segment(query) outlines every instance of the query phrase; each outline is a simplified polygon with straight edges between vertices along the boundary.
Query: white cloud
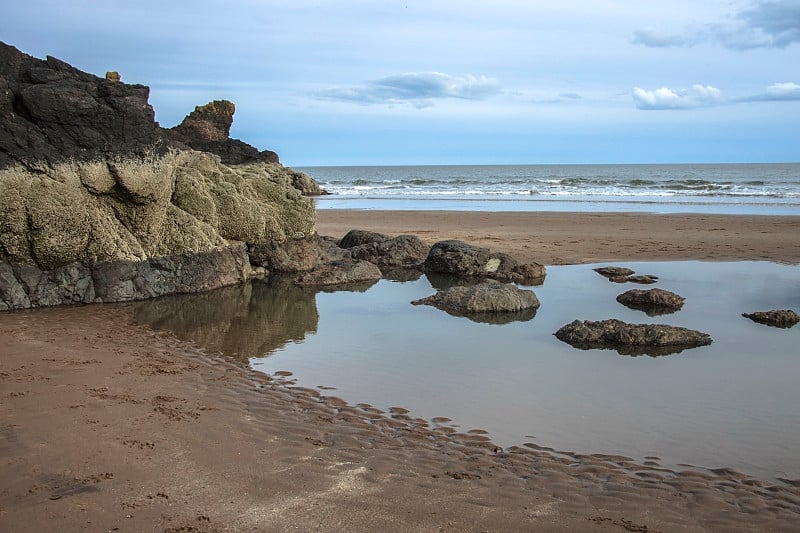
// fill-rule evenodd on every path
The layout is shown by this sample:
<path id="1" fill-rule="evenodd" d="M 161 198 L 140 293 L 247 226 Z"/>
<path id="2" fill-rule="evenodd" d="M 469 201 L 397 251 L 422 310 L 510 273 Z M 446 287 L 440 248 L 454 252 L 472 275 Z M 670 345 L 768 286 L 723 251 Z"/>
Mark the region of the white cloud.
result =
<path id="1" fill-rule="evenodd" d="M 737 99 L 736 102 L 774 101 L 800 101 L 800 84 L 792 82 L 780 82 L 767 87 L 763 93 L 758 94 Z"/>
<path id="2" fill-rule="evenodd" d="M 364 105 L 377 104 L 409 104 L 419 108 L 431 106 L 435 100 L 453 98 L 457 99 L 478 100 L 487 98 L 500 92 L 501 88 L 499 83 L 496 79 L 483 76 L 469 76 L 459 77 L 437 72 L 413 72 L 389 76 L 368 82 L 360 86 L 331 88 L 315 92 L 314 97 L 356 103 Z"/>
<path id="3" fill-rule="evenodd" d="M 675 90 L 664 87 L 653 90 L 647 90 L 637 87 L 633 88 L 632 95 L 638 109 L 648 110 L 671 109 L 683 109 L 712 106 L 722 102 L 721 91 L 713 86 L 696 84 L 687 90 Z"/>
<path id="4" fill-rule="evenodd" d="M 761 48 L 784 48 L 794 43 L 800 43 L 800 0 L 773 0 L 758 2 L 750 8 L 740 11 L 727 21 L 709 23 L 701 26 L 689 27 L 678 33 L 669 33 L 650 28 L 635 30 L 631 42 L 649 47 L 670 47 L 693 46 L 702 42 L 716 42 L 730 49 L 743 50 Z"/>

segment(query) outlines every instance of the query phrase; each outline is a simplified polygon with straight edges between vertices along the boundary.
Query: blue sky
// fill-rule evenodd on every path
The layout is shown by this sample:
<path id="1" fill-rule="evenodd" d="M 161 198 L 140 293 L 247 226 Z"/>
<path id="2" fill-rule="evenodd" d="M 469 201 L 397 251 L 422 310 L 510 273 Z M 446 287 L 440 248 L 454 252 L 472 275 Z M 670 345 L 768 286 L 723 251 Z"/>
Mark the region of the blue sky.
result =
<path id="1" fill-rule="evenodd" d="M 657 2 L 618 0 L 538 2 L 532 1 L 343 0 L 337 1 L 122 1 L 3 0 L 0 39 L 36 57 L 52 55 L 102 77 L 107 70 L 119 70 L 124 82 L 148 84 L 158 121 L 172 127 L 197 105 L 225 97 L 238 105 L 232 135 L 263 149 L 276 150 L 287 165 L 563 163 L 734 162 L 800 161 L 800 0 L 722 0 Z"/>

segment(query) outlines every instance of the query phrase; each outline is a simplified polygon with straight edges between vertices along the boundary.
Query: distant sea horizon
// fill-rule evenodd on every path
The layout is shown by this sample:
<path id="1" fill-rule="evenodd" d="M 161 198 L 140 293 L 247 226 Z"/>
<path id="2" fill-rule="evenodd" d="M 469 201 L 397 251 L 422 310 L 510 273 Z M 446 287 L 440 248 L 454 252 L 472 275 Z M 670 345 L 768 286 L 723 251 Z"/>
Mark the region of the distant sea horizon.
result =
<path id="1" fill-rule="evenodd" d="M 647 164 L 630 164 L 496 165 L 420 165 L 310 166 L 294 168 L 309 175 L 331 194 L 316 199 L 317 209 L 517 211 L 700 213 L 781 215 L 800 215 L 800 163 L 725 163 Z"/>

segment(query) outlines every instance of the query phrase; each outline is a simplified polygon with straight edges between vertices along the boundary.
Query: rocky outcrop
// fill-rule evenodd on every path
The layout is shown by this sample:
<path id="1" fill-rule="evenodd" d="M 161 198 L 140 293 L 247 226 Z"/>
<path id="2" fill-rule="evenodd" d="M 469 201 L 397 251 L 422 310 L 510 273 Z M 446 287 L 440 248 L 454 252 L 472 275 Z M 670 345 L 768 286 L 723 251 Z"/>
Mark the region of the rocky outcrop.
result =
<path id="1" fill-rule="evenodd" d="M 226 100 L 217 100 L 195 108 L 178 126 L 164 131 L 170 146 L 182 150 L 190 149 L 219 155 L 222 163 L 226 165 L 250 165 L 258 163 L 264 164 L 261 168 L 268 169 L 273 177 L 280 175 L 283 181 L 301 192 L 304 196 L 315 196 L 327 194 L 312 178 L 301 172 L 280 166 L 278 155 L 274 152 L 267 150 L 262 151 L 240 140 L 229 137 L 235 111 L 235 104 Z"/>
<path id="2" fill-rule="evenodd" d="M 237 139 L 231 139 L 229 135 L 235 111 L 235 104 L 226 100 L 216 100 L 202 106 L 197 106 L 179 125 L 166 131 L 167 136 L 171 145 L 181 149 L 190 149 L 217 154 L 225 165 L 234 165 L 260 162 L 273 163 L 279 163 L 278 155 L 274 152 L 268 150 L 260 151 L 254 147 Z"/>
<path id="3" fill-rule="evenodd" d="M 677 353 L 685 349 L 712 344 L 712 339 L 708 334 L 686 328 L 656 324 L 630 324 L 614 319 L 598 321 L 575 321 L 560 328 L 554 335 L 560 340 L 580 349 L 591 349 L 596 348 L 613 349 L 624 355 L 647 355 L 656 356 Z"/>
<path id="4" fill-rule="evenodd" d="M 627 307 L 634 309 L 643 311 L 649 316 L 656 316 L 674 313 L 682 308 L 685 299 L 679 295 L 672 292 L 660 289 L 651 289 L 647 290 L 637 289 L 632 289 L 617 296 L 616 300 Z"/>
<path id="5" fill-rule="evenodd" d="M 545 276 L 545 267 L 537 263 L 520 263 L 510 256 L 502 253 L 494 253 L 487 249 L 471 245 L 458 240 L 448 240 L 436 243 L 431 248 L 423 265 L 424 271 L 429 272 L 458 275 L 462 277 L 481 278 L 488 278 L 506 282 L 514 282 L 529 285 L 541 284 Z"/>
<path id="6" fill-rule="evenodd" d="M 458 286 L 438 291 L 435 295 L 413 301 L 412 305 L 430 305 L 454 315 L 470 317 L 479 321 L 497 321 L 528 320 L 532 318 L 539 307 L 540 303 L 534 292 L 527 289 L 521 289 L 512 284 L 506 284 L 494 281 L 487 281 L 476 285 L 468 286 Z"/>
<path id="7" fill-rule="evenodd" d="M 790 328 L 800 322 L 800 316 L 795 312 L 791 310 L 773 310 L 763 312 L 743 313 L 742 316 L 750 319 L 758 323 L 781 328 Z"/>
<path id="8" fill-rule="evenodd" d="M 127 157 L 160 154 L 166 150 L 163 132 L 154 119 L 154 111 L 148 102 L 149 87 L 120 83 L 83 72 L 51 56 L 41 60 L 27 55 L 0 41 L 0 169 L 18 165 L 39 169 L 51 164 L 72 160 L 89 161 L 119 156 Z"/>
<path id="9" fill-rule="evenodd" d="M 313 203 L 296 188 L 304 176 L 281 166 L 274 157 L 263 153 L 256 159 L 239 158 L 235 167 L 224 164 L 220 155 L 200 151 L 167 149 L 168 136 L 155 121 L 146 86 L 122 84 L 114 75 L 106 79 L 85 73 L 49 56 L 45 62 L 26 55 L 0 42 L 0 265 L 0 301 L 8 308 L 115 299 L 136 299 L 171 291 L 199 290 L 242 280 L 251 274 L 249 262 L 234 275 L 223 274 L 225 258 L 234 249 L 268 244 L 278 250 L 295 240 L 314 235 L 315 215 Z M 225 146 L 241 146 L 227 138 L 234 106 L 216 102 L 202 108 L 178 128 L 186 140 L 191 134 L 215 143 L 225 158 L 234 153 Z M 102 294 L 100 287 L 113 286 L 95 278 L 107 269 L 125 270 L 135 288 L 114 289 Z M 172 278 L 164 273 L 171 268 L 178 270 Z M 207 269 L 208 280 L 198 269 Z"/>
<path id="10" fill-rule="evenodd" d="M 79 303 L 95 303 L 140 300 L 175 293 L 194 293 L 243 282 L 249 278 L 251 270 L 244 244 L 238 244 L 200 253 L 190 253 L 149 259 L 142 261 L 112 261 L 93 263 L 76 262 L 50 270 L 42 270 L 32 264 L 14 264 L 0 263 L 0 310 L 9 310 Z"/>
<path id="11" fill-rule="evenodd" d="M 613 282 L 620 283 L 626 283 L 651 284 L 656 283 L 659 277 L 652 275 L 634 275 L 635 271 L 625 267 L 611 266 L 606 266 L 593 269 L 594 270 L 608 279 Z"/>

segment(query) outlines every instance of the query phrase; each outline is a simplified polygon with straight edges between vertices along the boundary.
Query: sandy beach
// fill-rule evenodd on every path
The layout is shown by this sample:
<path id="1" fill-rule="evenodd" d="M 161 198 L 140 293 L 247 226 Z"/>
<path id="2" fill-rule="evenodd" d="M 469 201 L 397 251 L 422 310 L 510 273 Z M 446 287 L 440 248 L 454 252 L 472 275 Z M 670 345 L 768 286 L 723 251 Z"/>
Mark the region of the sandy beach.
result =
<path id="1" fill-rule="evenodd" d="M 457 239 L 511 254 L 522 259 L 552 265 L 611 261 L 726 260 L 762 260 L 789 263 L 800 263 L 800 217 L 789 216 L 617 213 L 402 211 L 345 210 L 318 210 L 317 230 L 321 234 L 340 238 L 353 227 L 394 235 L 406 233 L 417 235 L 428 243 L 446 239 Z"/>
<path id="2" fill-rule="evenodd" d="M 528 445 L 501 450 L 479 433 L 461 433 L 449 427 L 434 428 L 399 409 L 386 413 L 367 405 L 349 405 L 325 391 L 294 387 L 290 378 L 271 378 L 232 361 L 204 354 L 185 343 L 133 323 L 128 305 L 110 304 L 0 314 L 0 531 L 15 531 L 437 531 L 794 531 L 800 518 L 800 482 L 761 482 L 729 469 L 672 471 L 649 461 L 639 464 L 625 457 L 553 452 Z M 318 212 L 318 233 L 338 237 L 355 227 L 391 234 L 413 233 L 430 242 L 453 237 L 546 264 L 644 260 L 764 260 L 800 263 L 800 217 L 626 214 L 397 212 L 327 210 Z"/>

